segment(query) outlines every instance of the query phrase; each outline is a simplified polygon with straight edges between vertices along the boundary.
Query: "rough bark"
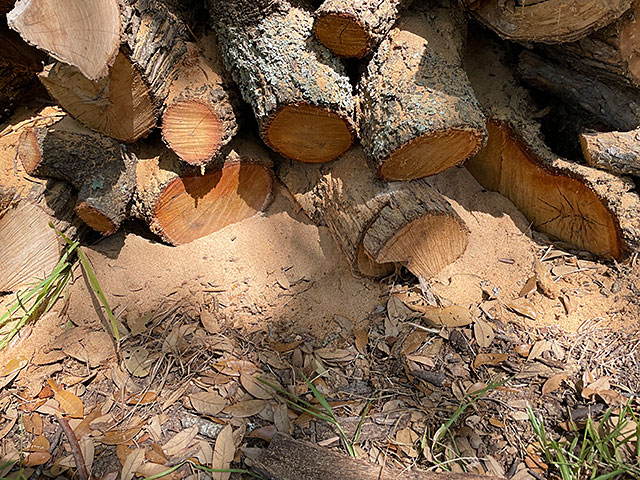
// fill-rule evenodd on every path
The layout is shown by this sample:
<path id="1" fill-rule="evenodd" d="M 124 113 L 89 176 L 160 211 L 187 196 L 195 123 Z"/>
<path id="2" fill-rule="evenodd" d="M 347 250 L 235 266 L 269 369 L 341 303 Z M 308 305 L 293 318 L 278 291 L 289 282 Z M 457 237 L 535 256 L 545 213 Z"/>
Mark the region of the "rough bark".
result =
<path id="1" fill-rule="evenodd" d="M 589 165 L 604 170 L 620 175 L 632 174 L 630 175 L 640 176 L 640 129 L 627 132 L 603 132 L 589 131 L 585 132 L 580 135 L 580 141 L 584 156 Z"/>
<path id="2" fill-rule="evenodd" d="M 237 132 L 239 111 L 238 99 L 232 86 L 225 82 L 221 62 L 216 48 L 209 49 L 217 57 L 209 58 L 194 44 L 188 44 L 187 54 L 179 65 L 177 75 L 170 87 L 162 120 L 162 135 L 165 142 L 181 159 L 192 165 L 204 165 L 214 160 Z M 211 37 L 204 41 L 213 42 Z"/>
<path id="3" fill-rule="evenodd" d="M 336 55 L 343 57 L 351 57 L 362 58 L 373 50 L 387 34 L 397 20 L 400 10 L 409 4 L 411 0 L 367 0 L 356 2 L 350 2 L 342 0 L 325 0 L 315 13 L 314 30 L 316 37 Z"/>
<path id="4" fill-rule="evenodd" d="M 613 129 L 618 130 L 630 130 L 640 126 L 640 90 L 620 85 L 583 74 L 559 64 L 544 59 L 528 51 L 524 51 L 520 56 L 518 70 L 521 77 L 524 81 L 532 86 L 552 93 L 568 102 L 579 106 Z"/>
<path id="5" fill-rule="evenodd" d="M 462 48 L 466 26 L 461 12 L 448 6 L 449 2 L 440 2 L 427 10 L 417 11 L 403 18 L 378 48 L 358 86 L 360 103 L 359 116 L 360 137 L 365 152 L 374 162 L 381 177 L 390 180 L 406 180 L 436 174 L 461 163 L 480 148 L 486 139 L 485 121 L 461 64 Z"/>
<path id="6" fill-rule="evenodd" d="M 625 82 L 633 86 L 640 86 L 640 15 L 640 0 L 635 0 L 631 8 L 626 12 L 615 22 L 605 28 L 596 31 L 579 41 L 555 46 L 549 46 L 543 50 L 546 55 L 570 66 L 575 69 L 584 73 L 599 76 L 612 81 Z"/>
<path id="7" fill-rule="evenodd" d="M 19 0 L 7 15 L 8 25 L 17 32 L 30 44 L 42 49 L 58 60 L 77 67 L 88 78 L 94 80 L 106 75 L 109 67 L 115 59 L 120 43 L 120 12 L 118 0 Z"/>
<path id="8" fill-rule="evenodd" d="M 252 465 L 252 469 L 268 480 L 322 480 L 329 479 L 352 480 L 377 480 L 384 479 L 411 480 L 487 480 L 500 477 L 481 476 L 472 474 L 450 473 L 438 473 L 423 471 L 400 471 L 392 467 L 378 465 L 361 460 L 350 458 L 345 455 L 303 440 L 296 440 L 287 435 L 278 433 L 273 438 L 268 447 Z"/>
<path id="9" fill-rule="evenodd" d="M 90 227 L 104 235 L 109 235 L 115 233 L 124 219 L 135 185 L 135 158 L 128 154 L 117 141 L 87 129 L 67 115 L 48 126 L 28 128 L 21 133 L 18 155 L 27 173 L 33 176 L 65 180 L 78 190 L 78 200 L 75 210 L 79 217 Z"/>
<path id="10" fill-rule="evenodd" d="M 138 151 L 137 186 L 132 209 L 132 214 L 147 222 L 151 230 L 169 244 L 178 245 L 187 243 L 210 234 L 228 225 L 250 217 L 266 209 L 272 201 L 273 176 L 269 154 L 254 140 L 247 137 L 237 137 L 232 143 L 230 153 L 223 159 L 208 166 L 204 174 L 180 163 L 174 153 L 156 144 L 140 146 Z"/>
<path id="11" fill-rule="evenodd" d="M 22 109 L 15 114 L 7 124 L 0 126 L 0 246 L 0 292 L 11 292 L 16 291 L 49 274 L 58 262 L 61 250 L 61 240 L 49 226 L 50 222 L 72 239 L 76 239 L 79 233 L 73 214 L 75 199 L 72 188 L 67 183 L 54 180 L 43 180 L 29 176 L 16 158 L 16 151 L 20 135 L 24 129 L 37 125 L 44 125 L 62 114 L 60 110 L 52 107 L 41 109 Z"/>
<path id="12" fill-rule="evenodd" d="M 346 151 L 352 143 L 354 135 L 353 117 L 354 105 L 351 85 L 340 62 L 312 36 L 312 17 L 308 10 L 294 6 L 286 0 L 261 1 L 237 0 L 229 2 L 221 0 L 208 0 L 218 36 L 218 41 L 223 60 L 236 82 L 245 101 L 250 104 L 258 123 L 261 137 L 270 148 L 290 158 L 306 162 L 325 162 L 333 159 Z"/>
<path id="13" fill-rule="evenodd" d="M 461 0 L 462 4 L 482 23 L 496 32 L 503 38 L 520 42 L 557 43 L 575 41 L 602 27 L 606 26 L 617 19 L 630 7 L 632 0 L 542 0 L 536 1 L 514 0 Z"/>
<path id="14" fill-rule="evenodd" d="M 45 58 L 44 54 L 24 43 L 17 33 L 9 30 L 4 20 L 0 18 L 0 40 L 2 47 L 0 54 L 0 122 L 10 115 L 17 101 L 21 99 L 37 81 L 36 74 L 42 70 L 42 63 Z"/>
<path id="15" fill-rule="evenodd" d="M 599 256 L 620 259 L 640 246 L 640 202 L 632 181 L 559 158 L 548 149 L 542 138 L 538 123 L 533 120 L 536 110 L 525 89 L 517 84 L 511 72 L 502 62 L 502 53 L 494 43 L 474 38 L 467 56 L 467 69 L 475 91 L 489 121 L 489 139 L 486 147 L 465 165 L 485 188 L 502 193 L 514 203 L 532 223 L 533 227 L 553 237 Z"/>
<path id="16" fill-rule="evenodd" d="M 385 182 L 376 178 L 359 146 L 355 146 L 336 161 L 326 165 L 309 166 L 283 159 L 278 168 L 278 176 L 304 210 L 316 224 L 327 225 L 355 274 L 374 277 L 384 276 L 394 269 L 393 263 L 405 264 L 416 276 L 431 277 L 445 266 L 454 261 L 463 253 L 467 245 L 467 228 L 442 196 L 425 179 L 409 182 Z"/>

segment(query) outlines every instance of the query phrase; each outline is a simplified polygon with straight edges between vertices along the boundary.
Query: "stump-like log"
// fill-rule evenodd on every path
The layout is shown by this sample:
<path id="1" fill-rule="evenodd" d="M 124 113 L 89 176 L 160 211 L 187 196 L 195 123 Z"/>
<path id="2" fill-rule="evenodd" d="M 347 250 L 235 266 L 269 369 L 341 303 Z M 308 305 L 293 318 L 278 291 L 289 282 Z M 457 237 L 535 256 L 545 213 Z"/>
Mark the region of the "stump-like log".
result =
<path id="1" fill-rule="evenodd" d="M 615 22 L 605 28 L 596 31 L 579 41 L 555 46 L 549 46 L 543 50 L 545 55 L 556 59 L 564 64 L 584 73 L 603 77 L 607 79 L 620 82 L 621 80 L 636 87 L 640 86 L 640 0 L 634 0 L 632 7 Z"/>
<path id="2" fill-rule="evenodd" d="M 466 28 L 462 12 L 447 6 L 449 2 L 440 2 L 428 10 L 416 12 L 402 19 L 381 44 L 370 62 L 358 86 L 360 104 L 359 115 L 360 138 L 366 154 L 374 162 L 381 177 L 388 180 L 408 180 L 436 174 L 461 163 L 479 150 L 486 138 L 485 121 L 461 64 L 462 48 Z"/>
<path id="3" fill-rule="evenodd" d="M 367 0 L 355 2 L 340 0 L 325 0 L 315 13 L 314 32 L 317 38 L 336 55 L 343 57 L 351 57 L 362 58 L 374 49 L 387 34 L 396 21 L 400 10 L 408 4 L 411 0 Z"/>
<path id="4" fill-rule="evenodd" d="M 115 233 L 124 219 L 135 185 L 135 157 L 129 155 L 117 141 L 87 129 L 70 117 L 65 116 L 52 125 L 40 127 L 27 128 L 22 132 L 18 149 L 18 155 L 27 173 L 33 176 L 65 180 L 78 190 L 78 200 L 75 210 L 79 217 L 90 227 L 104 235 L 109 235 Z"/>
<path id="5" fill-rule="evenodd" d="M 214 160 L 231 140 L 238 130 L 238 107 L 237 98 L 225 80 L 221 62 L 215 49 L 209 49 L 217 57 L 207 58 L 195 44 L 188 44 L 187 54 L 178 67 L 177 75 L 170 87 L 162 120 L 162 135 L 165 142 L 182 160 L 192 165 L 204 165 Z"/>
<path id="6" fill-rule="evenodd" d="M 332 164 L 309 166 L 283 159 L 278 168 L 278 176 L 311 219 L 319 225 L 325 225 L 329 228 L 342 252 L 346 257 L 354 273 L 371 277 L 384 276 L 394 270 L 394 263 L 403 264 L 415 275 L 429 278 L 462 255 L 468 243 L 467 228 L 445 199 L 425 179 L 408 182 L 385 182 L 376 178 L 360 146 L 355 146 Z"/>
<path id="7" fill-rule="evenodd" d="M 132 208 L 133 214 L 147 222 L 152 231 L 169 244 L 180 245 L 193 241 L 265 210 L 271 202 L 274 183 L 271 161 L 267 152 L 254 140 L 247 137 L 236 137 L 226 158 L 208 166 L 204 174 L 200 174 L 200 170 L 182 166 L 173 152 L 157 145 L 142 145 L 138 153 L 137 187 Z"/>
<path id="8" fill-rule="evenodd" d="M 0 246 L 0 292 L 14 292 L 49 274 L 58 262 L 63 241 L 49 226 L 50 222 L 72 239 L 76 239 L 78 232 L 73 213 L 75 198 L 72 187 L 65 183 L 55 180 L 43 180 L 29 176 L 24 170 L 20 162 L 16 162 L 16 151 L 22 131 L 35 125 L 44 125 L 63 113 L 59 109 L 48 107 L 40 111 L 20 109 L 11 119 L 4 129 L 0 128 Z"/>
<path id="9" fill-rule="evenodd" d="M 45 51 L 58 60 L 77 67 L 87 78 L 94 80 L 106 75 L 109 67 L 115 59 L 120 43 L 120 12 L 118 0 L 18 0 L 14 8 L 7 15 L 8 25 L 18 32 L 29 43 Z"/>
<path id="10" fill-rule="evenodd" d="M 312 34 L 313 19 L 309 11 L 291 5 L 288 0 L 209 0 L 210 9 L 217 32 L 220 49 L 224 62 L 236 82 L 245 101 L 250 104 L 258 123 L 261 137 L 268 146 L 286 157 L 305 162 L 327 162 L 345 152 L 351 146 L 354 136 L 354 103 L 351 86 L 341 63 Z"/>
<path id="11" fill-rule="evenodd" d="M 531 222 L 534 228 L 599 256 L 620 259 L 640 246 L 640 202 L 632 181 L 559 158 L 549 150 L 543 141 L 538 124 L 533 120 L 536 110 L 528 96 L 528 92 L 517 84 L 508 68 L 503 65 L 501 53 L 495 43 L 473 39 L 467 58 L 467 69 L 475 91 L 489 121 L 489 139 L 486 147 L 466 163 L 467 168 L 486 189 L 499 192 L 511 200 Z"/>
<path id="12" fill-rule="evenodd" d="M 639 129 L 627 132 L 603 132 L 589 131 L 585 132 L 580 135 L 580 141 L 583 153 L 587 163 L 591 166 L 620 175 L 631 174 L 631 175 L 640 176 L 640 131 Z"/>
<path id="13" fill-rule="evenodd" d="M 640 90 L 583 74 L 565 66 L 545 59 L 528 51 L 523 51 L 519 59 L 518 70 L 521 77 L 526 83 L 536 88 L 550 92 L 568 102 L 579 106 L 613 129 L 618 130 L 631 130 L 640 126 Z"/>
<path id="14" fill-rule="evenodd" d="M 462 0 L 462 4 L 482 23 L 496 32 L 503 38 L 520 42 L 560 43 L 578 40 L 592 32 L 609 24 L 618 18 L 630 7 L 632 0 L 540 0 L 536 1 L 514 0 Z"/>

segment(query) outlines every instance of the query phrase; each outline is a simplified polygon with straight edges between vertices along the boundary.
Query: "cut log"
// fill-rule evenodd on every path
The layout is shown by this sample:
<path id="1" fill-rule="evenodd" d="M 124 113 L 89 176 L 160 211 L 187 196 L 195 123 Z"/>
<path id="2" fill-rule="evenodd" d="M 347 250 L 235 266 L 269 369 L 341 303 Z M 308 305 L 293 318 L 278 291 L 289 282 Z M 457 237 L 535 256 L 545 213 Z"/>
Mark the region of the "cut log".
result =
<path id="1" fill-rule="evenodd" d="M 603 132 L 589 131 L 585 132 L 580 135 L 580 141 L 584 156 L 589 165 L 604 170 L 620 175 L 631 174 L 631 175 L 640 176 L 640 129 L 627 132 Z"/>
<path id="2" fill-rule="evenodd" d="M 53 124 L 45 127 L 27 128 L 22 132 L 18 149 L 18 155 L 27 173 L 34 176 L 66 180 L 79 191 L 77 204 L 75 210 L 79 217 L 90 227 L 104 235 L 109 235 L 116 232 L 124 218 L 135 187 L 135 158 L 128 154 L 117 141 L 89 130 L 67 115 Z"/>
<path id="3" fill-rule="evenodd" d="M 486 189 L 499 192 L 511 200 L 523 213 L 537 230 L 599 256 L 620 259 L 640 246 L 640 202 L 632 181 L 559 158 L 548 149 L 542 140 L 538 124 L 533 120 L 536 110 L 528 96 L 528 92 L 516 83 L 511 72 L 502 62 L 501 54 L 494 43 L 474 38 L 467 56 L 467 69 L 475 91 L 489 121 L 489 140 L 486 147 L 466 163 L 467 168 Z"/>
<path id="4" fill-rule="evenodd" d="M 18 32 L 29 43 L 45 51 L 58 60 L 76 67 L 88 78 L 94 80 L 106 75 L 109 67 L 115 59 L 120 43 L 120 12 L 118 0 L 19 0 L 7 15 L 7 20 L 10 27 Z"/>
<path id="5" fill-rule="evenodd" d="M 334 54 L 343 57 L 351 57 L 362 58 L 374 49 L 387 34 L 396 21 L 400 10 L 408 4 L 410 0 L 367 0 L 356 2 L 350 2 L 342 0 L 325 0 L 315 13 L 314 32 L 317 38 Z"/>
<path id="6" fill-rule="evenodd" d="M 177 76 L 170 88 L 162 120 L 162 135 L 165 142 L 182 160 L 191 165 L 204 165 L 215 159 L 238 131 L 238 108 L 237 99 L 229 85 L 225 85 L 221 62 L 208 58 L 193 44 L 188 44 L 188 52 L 178 68 Z"/>
<path id="7" fill-rule="evenodd" d="M 444 6 L 435 6 L 427 11 L 416 12 L 400 21 L 378 48 L 358 86 L 360 103 L 359 116 L 360 138 L 367 156 L 373 160 L 381 177 L 388 180 L 408 180 L 436 174 L 461 163 L 480 149 L 486 138 L 485 121 L 461 64 L 462 46 L 465 33 L 464 19 L 460 11 Z"/>
<path id="8" fill-rule="evenodd" d="M 35 109 L 21 109 L 11 118 L 10 122 L 0 127 L 0 246 L 0 292 L 14 292 L 51 273 L 59 259 L 62 241 L 48 224 L 52 222 L 61 231 L 71 238 L 76 239 L 79 232 L 73 214 L 75 199 L 72 188 L 67 183 L 54 180 L 42 180 L 29 176 L 24 170 L 20 162 L 16 162 L 16 151 L 21 133 L 26 128 L 54 121 L 62 113 L 58 108 L 48 107 L 39 111 Z"/>
<path id="9" fill-rule="evenodd" d="M 0 55 L 0 122 L 8 117 L 19 99 L 37 82 L 37 75 L 42 69 L 42 63 L 46 58 L 45 54 L 26 44 L 17 33 L 9 30 L 4 20 L 0 18 L 0 42 L 3 46 Z"/>
<path id="10" fill-rule="evenodd" d="M 306 162 L 327 162 L 344 153 L 351 146 L 354 136 L 353 114 L 354 108 L 352 89 L 341 62 L 312 36 L 313 18 L 307 10 L 293 6 L 286 0 L 265 0 L 258 2 L 247 0 L 209 0 L 212 18 L 216 27 L 221 54 L 226 65 L 239 87 L 244 100 L 250 104 L 257 120 L 261 137 L 270 148 L 289 158 Z"/>
<path id="11" fill-rule="evenodd" d="M 385 479 L 408 480 L 488 480 L 500 477 L 481 476 L 472 474 L 452 473 L 437 473 L 425 471 L 416 471 L 399 470 L 390 466 L 384 466 L 348 457 L 342 454 L 303 440 L 296 440 L 285 434 L 277 433 L 273 438 L 268 447 L 252 465 L 252 469 L 262 477 L 268 480 L 324 480 L 329 479 L 352 480 L 376 480 Z"/>
<path id="12" fill-rule="evenodd" d="M 557 43 L 575 41 L 602 27 L 606 26 L 618 18 L 630 7 L 632 0 L 542 0 L 535 1 L 516 0 L 462 0 L 462 4 L 482 23 L 506 39 L 521 42 Z"/>
<path id="13" fill-rule="evenodd" d="M 613 129 L 618 130 L 631 130 L 640 126 L 640 90 L 582 74 L 565 66 L 549 61 L 528 51 L 523 51 L 519 59 L 518 70 L 521 77 L 526 83 L 536 88 L 550 92 L 569 103 L 579 106 Z"/>
<path id="14" fill-rule="evenodd" d="M 545 55 L 555 59 L 564 64 L 584 73 L 599 76 L 615 81 L 624 81 L 634 86 L 640 86 L 640 0 L 635 0 L 631 8 L 620 17 L 617 21 L 603 29 L 594 32 L 588 36 L 576 42 L 553 46 L 549 46 L 543 50 Z"/>
<path id="15" fill-rule="evenodd" d="M 174 245 L 185 244 L 266 210 L 272 200 L 273 184 L 274 179 L 269 154 L 255 141 L 246 137 L 237 138 L 231 143 L 232 149 L 225 159 L 208 166 L 205 174 L 182 166 L 173 152 L 157 145 L 143 145 L 138 153 L 137 188 L 132 209 L 134 215 L 146 221 L 152 231 L 168 243 Z"/>
<path id="16" fill-rule="evenodd" d="M 186 30 L 182 22 L 169 11 L 165 5 L 155 0 L 123 0 L 122 25 L 124 45 L 105 78 L 91 82 L 79 69 L 59 62 L 47 68 L 41 76 L 41 80 L 53 98 L 76 119 L 91 129 L 124 142 L 133 142 L 144 137 L 154 128 L 161 113 L 163 104 L 167 97 L 171 83 L 177 72 L 176 67 L 186 54 Z"/>
<path id="17" fill-rule="evenodd" d="M 370 277 L 380 277 L 388 274 L 394 270 L 394 263 L 403 264 L 415 275 L 429 278 L 460 256 L 466 248 L 468 242 L 466 226 L 444 198 L 425 179 L 408 182 L 385 182 L 375 178 L 375 173 L 369 168 L 363 150 L 356 145 L 332 164 L 309 166 L 283 159 L 278 168 L 279 177 L 303 209 L 314 222 L 329 228 L 342 252 L 346 257 L 354 273 Z"/>

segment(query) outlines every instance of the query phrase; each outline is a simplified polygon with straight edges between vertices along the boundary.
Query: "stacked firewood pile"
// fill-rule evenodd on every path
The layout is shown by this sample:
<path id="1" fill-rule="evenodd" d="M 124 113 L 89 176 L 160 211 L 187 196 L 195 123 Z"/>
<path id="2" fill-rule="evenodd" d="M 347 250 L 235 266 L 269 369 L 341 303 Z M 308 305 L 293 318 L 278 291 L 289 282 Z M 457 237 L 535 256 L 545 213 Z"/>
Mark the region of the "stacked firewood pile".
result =
<path id="1" fill-rule="evenodd" d="M 2 27 L 0 107 L 10 110 L 33 91 L 36 76 L 58 107 L 12 127 L 12 140 L 3 140 L 0 153 L 21 166 L 14 175 L 55 179 L 24 191 L 11 186 L 0 187 L 1 227 L 8 231 L 28 230 L 33 238 L 45 235 L 25 202 L 74 225 L 69 209 L 50 209 L 52 195 L 67 198 L 72 191 L 74 215 L 102 235 L 114 234 L 127 216 L 143 219 L 164 242 L 180 246 L 266 209 L 273 195 L 275 173 L 312 220 L 329 228 L 356 273 L 375 277 L 387 274 L 399 262 L 417 275 L 429 277 L 462 255 L 468 242 L 468 228 L 428 178 L 463 163 L 484 187 L 507 196 L 539 231 L 597 256 L 622 260 L 640 245 L 640 202 L 631 176 L 640 172 L 640 101 L 640 2 L 629 0 L 549 0 L 530 2 L 515 0 L 415 0 L 327 0 L 317 6 L 290 0 L 85 0 L 0 0 L 8 24 Z M 537 119 L 541 115 L 525 84 L 547 91 L 589 113 L 598 123 L 580 136 L 585 162 L 568 161 L 553 153 L 545 143 Z M 484 25 L 472 36 L 467 35 L 467 22 Z"/>

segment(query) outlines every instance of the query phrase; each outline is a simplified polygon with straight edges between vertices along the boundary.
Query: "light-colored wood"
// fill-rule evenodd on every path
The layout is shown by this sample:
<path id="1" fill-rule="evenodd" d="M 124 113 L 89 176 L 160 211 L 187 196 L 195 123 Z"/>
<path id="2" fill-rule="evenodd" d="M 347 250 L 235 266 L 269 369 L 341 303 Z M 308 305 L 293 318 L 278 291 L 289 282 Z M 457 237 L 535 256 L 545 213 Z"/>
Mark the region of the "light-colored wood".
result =
<path id="1" fill-rule="evenodd" d="M 19 0 L 7 15 L 7 20 L 10 27 L 19 32 L 27 42 L 45 51 L 58 60 L 76 67 L 89 79 L 95 80 L 106 75 L 109 67 L 115 59 L 120 43 L 120 12 L 118 0 Z"/>
<path id="2" fill-rule="evenodd" d="M 636 129 L 628 132 L 601 132 L 591 131 L 583 132 L 580 136 L 580 142 L 585 159 L 589 165 L 601 169 L 620 175 L 632 174 L 630 175 L 640 176 L 640 129 Z"/>

